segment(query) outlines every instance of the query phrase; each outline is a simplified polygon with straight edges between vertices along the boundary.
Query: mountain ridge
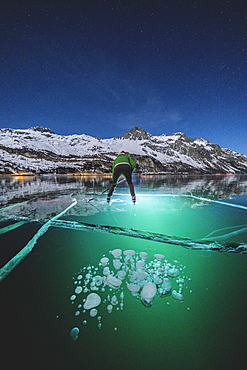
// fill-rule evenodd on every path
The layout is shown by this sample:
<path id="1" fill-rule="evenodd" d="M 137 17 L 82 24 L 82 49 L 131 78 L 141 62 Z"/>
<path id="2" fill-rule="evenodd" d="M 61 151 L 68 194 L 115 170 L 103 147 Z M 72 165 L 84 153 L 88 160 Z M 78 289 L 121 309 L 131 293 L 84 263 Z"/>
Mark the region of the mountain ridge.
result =
<path id="1" fill-rule="evenodd" d="M 247 173 L 247 155 L 237 153 L 201 138 L 193 139 L 180 132 L 169 135 L 163 134 L 159 136 L 152 135 L 140 127 L 136 126 L 125 132 L 123 136 L 107 139 L 96 138 L 85 134 L 61 135 L 55 133 L 48 128 L 39 126 L 26 129 L 0 129 L 0 174 L 13 174 L 21 172 L 34 173 L 83 173 L 87 172 L 98 173 L 110 173 L 113 158 L 123 149 L 130 154 L 136 162 L 138 172 L 153 173 L 209 173 Z"/>

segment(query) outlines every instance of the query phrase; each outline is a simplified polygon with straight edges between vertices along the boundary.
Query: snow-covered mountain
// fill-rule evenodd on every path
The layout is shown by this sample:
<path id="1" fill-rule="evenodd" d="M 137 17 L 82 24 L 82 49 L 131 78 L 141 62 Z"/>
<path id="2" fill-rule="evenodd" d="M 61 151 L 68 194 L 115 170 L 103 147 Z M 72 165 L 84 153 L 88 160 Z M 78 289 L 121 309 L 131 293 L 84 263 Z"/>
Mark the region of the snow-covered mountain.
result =
<path id="1" fill-rule="evenodd" d="M 0 129 L 0 173 L 10 174 L 19 172 L 38 173 L 64 173 L 87 172 L 111 172 L 111 164 L 116 155 L 123 149 L 130 154 L 137 163 L 137 172 L 164 173 L 247 173 L 247 156 L 232 151 L 211 143 L 202 138 L 193 139 L 180 132 L 170 135 L 153 136 L 139 127 L 135 127 L 120 137 L 105 139 L 96 138 L 84 134 L 64 136 L 56 134 L 47 128 L 39 127 L 34 127 L 27 129 Z"/>

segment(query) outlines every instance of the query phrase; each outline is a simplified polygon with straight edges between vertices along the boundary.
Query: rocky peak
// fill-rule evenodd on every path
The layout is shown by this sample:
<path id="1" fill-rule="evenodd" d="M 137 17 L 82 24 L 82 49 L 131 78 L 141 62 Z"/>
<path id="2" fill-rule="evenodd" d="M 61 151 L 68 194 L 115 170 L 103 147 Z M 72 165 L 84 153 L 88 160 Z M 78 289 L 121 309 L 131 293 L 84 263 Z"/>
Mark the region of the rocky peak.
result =
<path id="1" fill-rule="evenodd" d="M 181 132 L 178 132 L 171 135 L 171 136 L 175 138 L 180 141 L 185 142 L 191 142 L 194 140 L 190 138 L 185 134 Z"/>
<path id="2" fill-rule="evenodd" d="M 129 131 L 126 131 L 123 137 L 124 139 L 137 140 L 145 140 L 150 139 L 151 135 L 148 133 L 143 129 L 137 126 L 136 126 Z"/>
<path id="3" fill-rule="evenodd" d="M 34 127 L 29 128 L 34 131 L 37 131 L 43 133 L 48 133 L 55 134 L 53 131 L 48 128 L 46 128 L 42 126 L 38 126 Z"/>

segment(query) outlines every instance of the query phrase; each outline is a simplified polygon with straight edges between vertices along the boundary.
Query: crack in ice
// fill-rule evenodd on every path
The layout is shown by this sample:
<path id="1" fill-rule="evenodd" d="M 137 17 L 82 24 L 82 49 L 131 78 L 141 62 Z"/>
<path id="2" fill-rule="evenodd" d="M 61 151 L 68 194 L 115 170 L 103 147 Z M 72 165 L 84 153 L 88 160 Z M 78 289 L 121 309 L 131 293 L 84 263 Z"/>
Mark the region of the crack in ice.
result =
<path id="1" fill-rule="evenodd" d="M 25 258 L 32 250 L 40 237 L 47 231 L 54 221 L 55 221 L 60 217 L 66 213 L 66 212 L 77 204 L 77 201 L 74 197 L 71 204 L 64 210 L 44 224 L 27 244 L 22 248 L 20 252 L 19 252 L 9 261 L 0 269 L 0 281 L 1 281 Z"/>

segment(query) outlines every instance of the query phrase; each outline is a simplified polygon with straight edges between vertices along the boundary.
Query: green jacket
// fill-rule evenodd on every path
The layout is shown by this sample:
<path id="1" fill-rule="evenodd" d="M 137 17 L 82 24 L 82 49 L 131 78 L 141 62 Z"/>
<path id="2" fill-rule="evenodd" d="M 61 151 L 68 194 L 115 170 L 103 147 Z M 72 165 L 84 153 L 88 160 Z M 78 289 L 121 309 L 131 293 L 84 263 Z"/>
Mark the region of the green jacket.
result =
<path id="1" fill-rule="evenodd" d="M 132 172 L 136 166 L 135 162 L 133 161 L 131 157 L 123 153 L 120 153 L 115 159 L 112 166 L 112 172 L 114 172 L 114 168 L 117 164 L 122 163 L 126 163 L 130 164 L 130 165 L 132 169 Z"/>

